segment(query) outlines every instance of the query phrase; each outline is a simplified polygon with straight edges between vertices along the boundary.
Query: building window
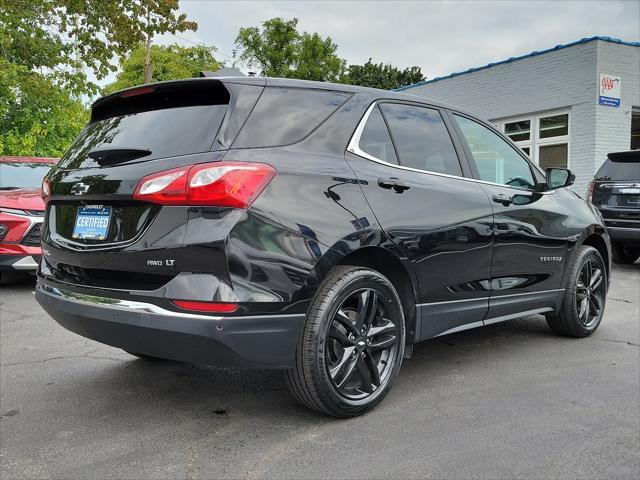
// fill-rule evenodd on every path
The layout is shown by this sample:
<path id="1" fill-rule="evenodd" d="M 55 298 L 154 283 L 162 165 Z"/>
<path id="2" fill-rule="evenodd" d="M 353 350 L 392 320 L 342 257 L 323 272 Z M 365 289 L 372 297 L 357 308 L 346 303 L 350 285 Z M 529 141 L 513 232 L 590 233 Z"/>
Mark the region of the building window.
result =
<path id="1" fill-rule="evenodd" d="M 631 137 L 630 148 L 633 150 L 640 149 L 640 107 L 633 107 L 632 110 L 631 133 Z"/>
<path id="2" fill-rule="evenodd" d="M 496 122 L 505 134 L 513 141 L 537 164 L 543 169 L 551 167 L 567 168 L 569 164 L 570 138 L 570 113 L 566 112 L 552 112 L 522 117 L 506 119 Z"/>
<path id="3" fill-rule="evenodd" d="M 517 142 L 522 141 L 526 141 L 530 140 L 531 136 L 531 127 L 530 129 L 531 122 L 530 120 L 526 120 L 517 122 L 505 123 L 504 131 L 506 135 L 510 137 L 512 141 Z"/>
<path id="4" fill-rule="evenodd" d="M 567 168 L 568 149 L 568 145 L 564 142 L 563 144 L 551 145 L 541 145 L 539 148 L 539 154 L 538 163 L 540 167 L 544 169 L 553 167 L 558 168 Z"/>
<path id="5" fill-rule="evenodd" d="M 545 117 L 539 119 L 539 136 L 541 139 L 568 135 L 568 113 L 563 115 L 560 115 Z"/>

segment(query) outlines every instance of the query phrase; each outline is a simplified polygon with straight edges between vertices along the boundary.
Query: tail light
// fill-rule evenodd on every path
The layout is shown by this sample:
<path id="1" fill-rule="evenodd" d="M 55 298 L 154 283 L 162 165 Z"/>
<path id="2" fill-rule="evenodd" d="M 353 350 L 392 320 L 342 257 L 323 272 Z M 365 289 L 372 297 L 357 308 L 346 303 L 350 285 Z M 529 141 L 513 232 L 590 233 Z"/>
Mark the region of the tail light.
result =
<path id="1" fill-rule="evenodd" d="M 594 186 L 595 184 L 593 180 L 591 181 L 590 181 L 588 185 L 587 190 L 586 200 L 590 203 L 592 203 L 593 197 Z"/>
<path id="2" fill-rule="evenodd" d="M 42 197 L 45 204 L 48 200 L 51 194 L 50 181 L 48 178 L 44 178 L 42 183 L 41 192 L 41 197 Z"/>
<path id="3" fill-rule="evenodd" d="M 276 172 L 275 168 L 267 164 L 243 162 L 215 162 L 185 166 L 152 174 L 144 177 L 139 182 L 133 195 L 134 199 L 165 205 L 212 206 L 222 206 L 240 208 L 248 208 L 254 200 L 258 197 L 274 176 Z"/>
<path id="4" fill-rule="evenodd" d="M 230 313 L 235 311 L 239 308 L 237 303 L 209 302 L 179 300 L 173 300 L 172 303 L 181 309 L 201 312 L 218 313 Z"/>

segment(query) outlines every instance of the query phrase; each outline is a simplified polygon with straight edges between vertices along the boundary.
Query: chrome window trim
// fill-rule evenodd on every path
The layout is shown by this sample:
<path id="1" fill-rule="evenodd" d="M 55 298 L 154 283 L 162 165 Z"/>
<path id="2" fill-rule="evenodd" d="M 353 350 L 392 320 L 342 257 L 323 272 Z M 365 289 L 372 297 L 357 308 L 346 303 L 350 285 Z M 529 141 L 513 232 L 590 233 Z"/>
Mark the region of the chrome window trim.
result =
<path id="1" fill-rule="evenodd" d="M 546 195 L 555 193 L 555 189 L 544 191 L 536 191 L 519 189 L 506 185 L 473 178 L 423 170 L 391 163 L 385 161 L 369 154 L 360 149 L 359 144 L 361 136 L 370 115 L 380 101 L 375 101 L 370 105 L 361 119 L 348 144 L 347 151 L 361 157 L 383 165 L 403 170 L 441 177 L 463 180 L 478 183 L 503 187 L 521 193 L 542 194 Z M 423 108 L 433 108 L 425 105 Z"/>

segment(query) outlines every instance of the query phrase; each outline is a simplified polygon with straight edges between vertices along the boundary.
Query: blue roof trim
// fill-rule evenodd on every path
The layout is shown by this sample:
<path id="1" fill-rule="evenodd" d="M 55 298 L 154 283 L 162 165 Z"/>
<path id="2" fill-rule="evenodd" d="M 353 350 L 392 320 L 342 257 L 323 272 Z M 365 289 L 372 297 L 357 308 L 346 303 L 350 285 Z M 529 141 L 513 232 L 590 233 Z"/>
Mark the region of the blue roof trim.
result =
<path id="1" fill-rule="evenodd" d="M 539 51 L 534 51 L 527 54 L 492 63 L 478 67 L 474 67 L 464 71 L 457 72 L 444 76 L 437 77 L 432 79 L 419 81 L 413 84 L 406 85 L 392 90 L 394 91 L 401 91 L 410 89 L 415 87 L 445 79 L 450 78 L 485 69 L 498 65 L 509 63 L 526 58 L 535 56 L 581 44 L 587 43 L 595 40 L 599 40 L 614 43 L 631 46 L 640 47 L 640 42 L 629 42 L 606 36 L 594 36 L 592 37 L 586 37 L 570 43 L 556 45 L 555 47 Z"/>

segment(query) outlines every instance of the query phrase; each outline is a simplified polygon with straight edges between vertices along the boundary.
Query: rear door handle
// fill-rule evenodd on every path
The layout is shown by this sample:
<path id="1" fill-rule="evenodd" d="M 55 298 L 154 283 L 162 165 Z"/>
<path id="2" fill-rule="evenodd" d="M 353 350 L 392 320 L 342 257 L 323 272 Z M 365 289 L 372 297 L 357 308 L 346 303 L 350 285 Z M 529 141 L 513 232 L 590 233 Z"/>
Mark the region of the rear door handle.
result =
<path id="1" fill-rule="evenodd" d="M 512 204 L 513 202 L 513 198 L 503 194 L 495 194 L 491 197 L 493 202 L 502 204 L 504 206 L 508 206 Z"/>
<path id="2" fill-rule="evenodd" d="M 397 193 L 401 193 L 406 190 L 410 188 L 410 185 L 406 183 L 395 177 L 389 178 L 378 178 L 378 185 L 383 188 L 387 189 L 391 189 Z"/>

